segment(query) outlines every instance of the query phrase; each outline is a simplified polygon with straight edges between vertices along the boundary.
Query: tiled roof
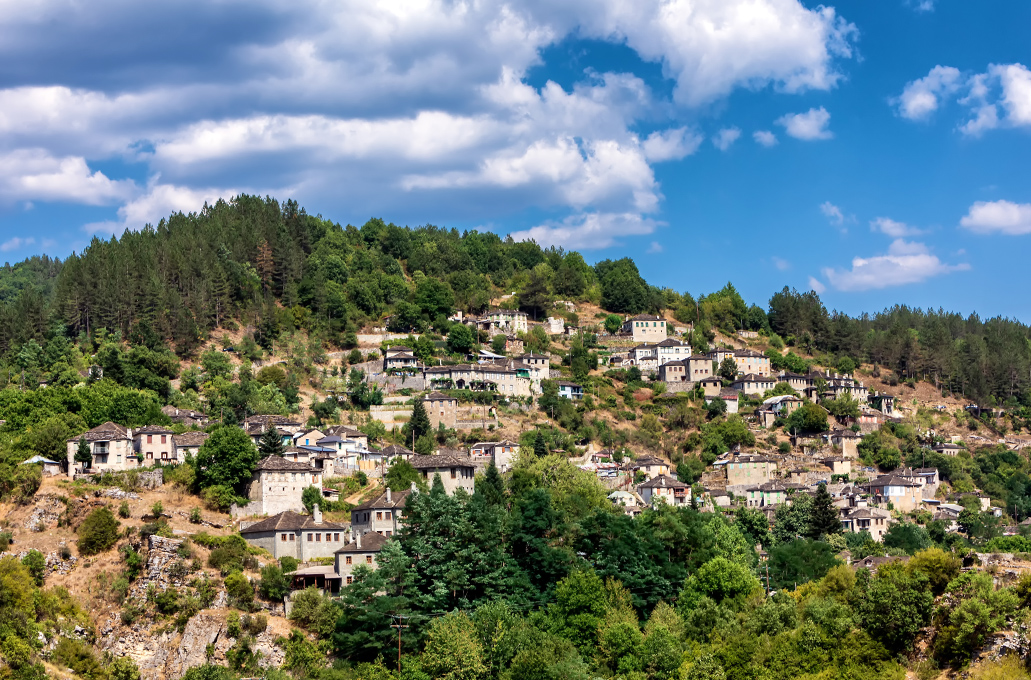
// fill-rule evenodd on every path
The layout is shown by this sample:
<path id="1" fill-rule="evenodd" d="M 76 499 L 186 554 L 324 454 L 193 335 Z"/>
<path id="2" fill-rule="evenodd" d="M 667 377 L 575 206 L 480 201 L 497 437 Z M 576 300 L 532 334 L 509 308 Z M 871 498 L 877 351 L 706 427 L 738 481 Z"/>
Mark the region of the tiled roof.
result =
<path id="1" fill-rule="evenodd" d="M 359 430 L 343 425 L 334 425 L 328 427 L 323 430 L 327 435 L 343 436 L 347 438 L 364 437 L 367 435 Z"/>
<path id="2" fill-rule="evenodd" d="M 411 458 L 409 462 L 414 468 L 424 470 L 440 469 L 454 467 L 475 467 L 471 460 L 458 457 L 452 454 L 439 454 L 437 455 L 416 455 Z"/>
<path id="3" fill-rule="evenodd" d="M 181 434 L 173 436 L 173 443 L 177 446 L 200 446 L 210 436 L 207 432 L 194 431 L 189 432 L 185 432 Z"/>
<path id="4" fill-rule="evenodd" d="M 689 488 L 689 485 L 667 475 L 659 475 L 652 479 L 639 485 L 638 488 Z"/>
<path id="5" fill-rule="evenodd" d="M 631 320 L 638 321 L 661 321 L 665 320 L 662 317 L 645 314 L 640 314 L 631 318 Z"/>
<path id="6" fill-rule="evenodd" d="M 355 542 L 350 543 L 335 551 L 335 553 L 352 553 L 377 552 L 381 551 L 386 542 L 391 539 L 374 532 L 371 532 L 361 535 L 361 547 Z"/>
<path id="7" fill-rule="evenodd" d="M 866 488 L 889 486 L 895 486 L 918 487 L 922 485 L 909 479 L 892 474 L 887 475 L 883 475 L 862 486 Z"/>
<path id="8" fill-rule="evenodd" d="M 746 374 L 735 379 L 734 383 L 751 382 L 758 382 L 773 383 L 777 382 L 773 378 L 762 376 L 755 374 Z"/>
<path id="9" fill-rule="evenodd" d="M 240 534 L 244 534 L 272 531 L 324 530 L 346 530 L 347 526 L 335 523 L 327 522 L 316 524 L 311 516 L 289 511 L 285 511 L 261 521 L 244 529 L 240 530 Z"/>
<path id="10" fill-rule="evenodd" d="M 260 461 L 255 468 L 256 471 L 277 471 L 300 472 L 310 472 L 312 469 L 308 463 L 289 461 L 282 457 L 277 455 L 270 455 Z"/>
<path id="11" fill-rule="evenodd" d="M 245 424 L 261 423 L 263 425 L 271 424 L 276 425 L 299 425 L 300 423 L 289 418 L 291 417 L 271 414 L 273 415 L 254 415 L 247 417 L 244 421 Z"/>
<path id="12" fill-rule="evenodd" d="M 458 401 L 455 397 L 450 396 L 438 391 L 434 391 L 423 397 L 423 401 Z"/>
<path id="13" fill-rule="evenodd" d="M 149 425 L 151 426 L 144 426 L 134 430 L 134 435 L 147 434 L 173 434 L 173 431 L 163 426 Z"/>
<path id="14" fill-rule="evenodd" d="M 76 441 L 84 437 L 88 442 L 105 441 L 129 440 L 130 438 L 127 433 L 127 428 L 109 421 L 108 421 L 76 437 L 69 438 L 68 441 Z"/>
<path id="15" fill-rule="evenodd" d="M 402 446 L 396 444 L 392 444 L 385 447 L 378 452 L 384 456 L 402 456 L 407 455 L 409 456 L 414 455 L 414 452 Z"/>
<path id="16" fill-rule="evenodd" d="M 407 489 L 397 492 L 391 492 L 391 501 L 387 502 L 387 494 L 384 493 L 377 497 L 356 506 L 352 508 L 352 512 L 356 510 L 404 509 L 407 497 L 410 495 L 411 491 Z"/>

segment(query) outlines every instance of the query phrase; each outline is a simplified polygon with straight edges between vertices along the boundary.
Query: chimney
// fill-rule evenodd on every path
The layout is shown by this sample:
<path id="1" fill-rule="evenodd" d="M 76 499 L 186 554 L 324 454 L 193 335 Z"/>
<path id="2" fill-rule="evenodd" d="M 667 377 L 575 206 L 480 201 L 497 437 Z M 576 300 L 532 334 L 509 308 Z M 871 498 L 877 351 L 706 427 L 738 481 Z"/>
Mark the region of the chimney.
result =
<path id="1" fill-rule="evenodd" d="M 390 487 L 388 485 L 386 492 L 386 500 L 387 504 L 392 502 L 392 491 Z"/>
<path id="2" fill-rule="evenodd" d="M 355 532 L 353 527 L 352 527 L 348 529 L 348 543 L 353 543 L 355 540 Z"/>
<path id="3" fill-rule="evenodd" d="M 313 507 L 313 522 L 316 524 L 322 524 L 322 513 L 319 504 L 315 504 Z"/>
<path id="4" fill-rule="evenodd" d="M 361 532 L 359 531 L 356 535 L 356 547 L 361 550 Z"/>

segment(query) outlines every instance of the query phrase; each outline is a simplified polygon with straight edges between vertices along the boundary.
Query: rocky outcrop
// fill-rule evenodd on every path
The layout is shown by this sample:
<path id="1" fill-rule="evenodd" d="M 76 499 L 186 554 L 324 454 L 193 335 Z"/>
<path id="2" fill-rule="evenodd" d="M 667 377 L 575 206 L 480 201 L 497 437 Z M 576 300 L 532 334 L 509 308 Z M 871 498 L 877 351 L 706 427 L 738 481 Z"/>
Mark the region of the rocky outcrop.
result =
<path id="1" fill-rule="evenodd" d="M 24 524 L 24 528 L 36 532 L 41 532 L 55 525 L 66 508 L 65 503 L 59 496 L 47 494 L 35 496 L 35 506 Z"/>

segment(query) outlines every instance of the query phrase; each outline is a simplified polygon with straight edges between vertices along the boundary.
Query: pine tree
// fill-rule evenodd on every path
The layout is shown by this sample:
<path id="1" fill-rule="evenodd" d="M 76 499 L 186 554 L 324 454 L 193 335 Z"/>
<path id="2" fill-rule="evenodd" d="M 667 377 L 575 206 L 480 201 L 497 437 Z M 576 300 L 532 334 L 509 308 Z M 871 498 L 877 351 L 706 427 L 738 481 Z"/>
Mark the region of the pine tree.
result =
<path id="1" fill-rule="evenodd" d="M 837 509 L 833 505 L 833 501 L 826 488 L 826 484 L 820 484 L 818 489 L 813 499 L 810 528 L 810 537 L 816 539 L 828 535 L 841 532 L 842 528 Z"/>
<path id="2" fill-rule="evenodd" d="M 84 437 L 81 437 L 78 443 L 78 447 L 74 457 L 74 462 L 83 464 L 83 469 L 91 468 L 92 464 L 92 455 L 89 444 Z"/>
<path id="3" fill-rule="evenodd" d="M 413 407 L 411 418 L 405 428 L 405 440 L 409 445 L 413 445 L 421 438 L 431 432 L 431 425 L 424 405 L 421 399 L 417 399 Z"/>
<path id="4" fill-rule="evenodd" d="M 548 451 L 544 435 L 538 431 L 534 443 L 534 447 L 533 447 L 535 456 L 539 458 L 546 456 Z"/>
<path id="5" fill-rule="evenodd" d="M 482 497 L 483 501 L 487 506 L 494 507 L 504 507 L 505 501 L 505 487 L 504 482 L 494 462 L 491 462 L 488 466 L 483 478 L 475 487 L 475 494 Z"/>

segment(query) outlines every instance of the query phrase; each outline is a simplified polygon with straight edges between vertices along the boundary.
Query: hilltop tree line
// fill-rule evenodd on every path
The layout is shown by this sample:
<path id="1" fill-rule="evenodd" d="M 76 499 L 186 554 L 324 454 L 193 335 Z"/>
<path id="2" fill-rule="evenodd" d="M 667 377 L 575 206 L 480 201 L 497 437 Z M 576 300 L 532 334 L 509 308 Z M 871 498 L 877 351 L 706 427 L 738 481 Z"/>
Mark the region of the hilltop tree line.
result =
<path id="1" fill-rule="evenodd" d="M 982 402 L 1031 404 L 1031 330 L 1019 321 L 897 306 L 872 315 L 851 316 L 827 310 L 816 293 L 784 289 L 771 297 L 766 308 L 747 304 L 731 283 L 711 294 L 697 296 L 649 285 L 631 259 L 605 260 L 592 266 L 578 253 L 476 231 L 459 232 L 430 225 L 410 229 L 374 219 L 357 228 L 308 214 L 294 202 L 242 195 L 188 215 L 177 213 L 153 226 L 104 241 L 95 237 L 88 247 L 62 261 L 41 255 L 0 269 L 0 369 L 3 383 L 86 336 L 98 347 L 105 337 L 130 338 L 136 328 L 145 330 L 136 336 L 153 351 L 170 350 L 180 357 L 192 356 L 214 329 L 244 327 L 247 340 L 268 351 L 283 333 L 301 329 L 327 347 L 353 347 L 360 327 L 385 323 L 397 333 L 433 329 L 446 336 L 452 312 L 479 313 L 494 305 L 518 307 L 537 319 L 548 313 L 554 299 L 590 301 L 617 315 L 669 311 L 678 322 L 695 325 L 690 344 L 703 350 L 714 338 L 713 331 L 757 330 L 776 338 L 775 343 L 872 364 L 903 379 L 922 379 Z M 604 320 L 569 318 L 573 323 L 604 325 Z M 135 357 L 137 365 L 151 359 Z"/>

